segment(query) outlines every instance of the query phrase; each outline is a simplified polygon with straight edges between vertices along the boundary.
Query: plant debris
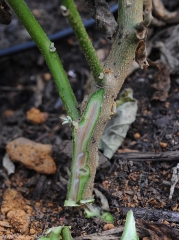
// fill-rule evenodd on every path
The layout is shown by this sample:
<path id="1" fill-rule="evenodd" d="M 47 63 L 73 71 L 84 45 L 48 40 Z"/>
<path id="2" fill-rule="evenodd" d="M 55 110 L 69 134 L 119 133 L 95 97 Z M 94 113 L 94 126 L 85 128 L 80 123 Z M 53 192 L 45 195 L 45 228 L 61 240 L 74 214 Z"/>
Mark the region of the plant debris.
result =
<path id="1" fill-rule="evenodd" d="M 88 10 L 91 16 L 91 17 L 95 19 L 97 28 L 101 31 L 105 33 L 109 39 L 111 39 L 116 31 L 117 29 L 117 23 L 113 15 L 110 11 L 110 9 L 108 5 L 105 0 L 85 0 Z"/>
<path id="2" fill-rule="evenodd" d="M 131 124 L 135 119 L 136 114 L 137 110 L 137 100 L 133 98 L 133 94 L 132 89 L 127 89 L 122 92 L 120 97 L 118 101 L 115 102 L 117 106 L 115 115 L 112 118 L 108 123 L 105 129 L 101 139 L 99 149 L 103 150 L 103 154 L 108 158 L 110 159 L 118 148 L 121 146 L 123 140 L 126 136 L 128 130 Z"/>

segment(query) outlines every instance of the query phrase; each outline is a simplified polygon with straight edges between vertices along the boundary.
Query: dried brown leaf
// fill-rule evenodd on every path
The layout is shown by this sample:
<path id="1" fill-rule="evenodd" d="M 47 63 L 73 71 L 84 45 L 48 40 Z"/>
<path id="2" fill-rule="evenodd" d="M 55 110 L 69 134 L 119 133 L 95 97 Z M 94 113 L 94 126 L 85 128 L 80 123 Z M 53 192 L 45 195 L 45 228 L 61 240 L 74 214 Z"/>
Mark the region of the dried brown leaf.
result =
<path id="1" fill-rule="evenodd" d="M 142 69 L 144 69 L 148 67 L 149 65 L 147 60 L 146 45 L 144 40 L 140 40 L 136 49 L 135 54 L 135 60 L 139 65 Z"/>
<path id="2" fill-rule="evenodd" d="M 147 60 L 149 64 L 149 66 L 151 66 L 155 68 L 159 69 L 159 67 L 157 63 L 152 61 L 148 58 L 147 59 Z"/>
<path id="3" fill-rule="evenodd" d="M 96 197 L 100 199 L 101 203 L 101 209 L 108 211 L 110 210 L 108 201 L 104 194 L 97 189 L 95 188 L 93 188 L 93 192 L 94 191 Z"/>
<path id="4" fill-rule="evenodd" d="M 179 21 L 179 11 L 170 12 L 166 9 L 165 8 L 161 0 L 153 0 L 153 12 L 156 17 L 163 21 L 167 23 L 178 23 Z"/>
<path id="5" fill-rule="evenodd" d="M 142 220 L 137 220 L 137 227 L 140 233 L 139 232 L 139 236 L 143 235 L 143 237 L 150 237 L 151 239 L 152 240 L 179 240 L 179 231 L 168 226 L 164 224 L 160 223 L 148 223 Z"/>
<path id="6" fill-rule="evenodd" d="M 85 0 L 86 5 L 91 16 L 91 17 L 95 19 L 96 23 L 98 29 L 106 34 L 109 39 L 111 39 L 116 31 L 117 27 L 117 23 L 113 15 L 110 11 L 110 9 L 108 5 L 105 0 Z"/>
<path id="7" fill-rule="evenodd" d="M 139 23 L 136 27 L 136 35 L 137 39 L 142 40 L 146 39 L 147 34 L 147 30 L 145 26 L 144 27 L 144 22 Z"/>
<path id="8" fill-rule="evenodd" d="M 88 235 L 86 235 L 74 238 L 74 240 L 102 240 L 119 240 L 119 236 L 120 237 L 123 230 L 123 227 L 120 226 L 115 228 L 105 231 L 100 232 L 102 233 L 96 233 Z"/>

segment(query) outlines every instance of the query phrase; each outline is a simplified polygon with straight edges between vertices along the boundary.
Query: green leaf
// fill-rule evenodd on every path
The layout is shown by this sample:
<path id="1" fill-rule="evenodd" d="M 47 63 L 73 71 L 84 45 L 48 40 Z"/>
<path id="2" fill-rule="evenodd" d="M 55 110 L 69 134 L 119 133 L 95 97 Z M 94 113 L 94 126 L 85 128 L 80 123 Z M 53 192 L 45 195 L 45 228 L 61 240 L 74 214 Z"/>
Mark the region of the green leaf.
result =
<path id="1" fill-rule="evenodd" d="M 57 227 L 53 227 L 47 230 L 46 233 L 47 236 L 44 236 L 38 239 L 39 240 L 61 240 L 59 239 L 64 240 L 69 240 L 73 239 L 71 237 L 70 231 L 68 226 L 61 226 Z"/>
<path id="2" fill-rule="evenodd" d="M 99 207 L 92 204 L 88 204 L 84 210 L 84 213 L 87 219 L 88 218 L 97 217 L 102 219 L 105 222 L 114 222 L 114 218 L 113 217 L 109 212 L 105 211 L 104 211 Z"/>
<path id="3" fill-rule="evenodd" d="M 119 100 L 116 101 L 116 106 L 117 108 L 124 104 L 125 103 L 130 102 L 134 102 L 137 100 L 133 99 L 133 93 L 132 89 L 128 88 L 129 89 L 125 89 L 121 94 Z"/>
<path id="4" fill-rule="evenodd" d="M 127 89 L 125 90 L 124 90 L 120 97 L 120 99 L 116 102 L 117 110 L 116 108 L 116 113 L 107 124 L 103 134 L 100 142 L 99 149 L 103 150 L 103 154 L 108 158 L 110 159 L 118 148 L 120 147 L 123 141 L 127 134 L 127 132 L 132 122 L 134 122 L 136 117 L 137 109 L 137 100 L 133 98 L 133 93 L 132 89 Z"/>
<path id="5" fill-rule="evenodd" d="M 137 235 L 136 229 L 134 215 L 133 217 L 133 212 L 131 209 L 127 214 L 126 222 L 124 230 L 122 236 L 120 240 L 139 240 L 138 236 Z"/>

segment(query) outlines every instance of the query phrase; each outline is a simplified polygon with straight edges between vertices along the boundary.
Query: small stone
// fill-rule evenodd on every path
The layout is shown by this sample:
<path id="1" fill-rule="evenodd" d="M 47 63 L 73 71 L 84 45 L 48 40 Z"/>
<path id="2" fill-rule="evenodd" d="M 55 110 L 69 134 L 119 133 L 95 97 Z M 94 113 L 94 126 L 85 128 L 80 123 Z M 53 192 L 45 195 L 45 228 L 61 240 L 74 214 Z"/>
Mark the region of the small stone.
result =
<path id="1" fill-rule="evenodd" d="M 43 76 L 46 81 L 48 81 L 52 79 L 52 77 L 50 73 L 45 73 Z"/>
<path id="2" fill-rule="evenodd" d="M 48 205 L 48 207 L 53 207 L 53 203 L 49 202 Z"/>
<path id="3" fill-rule="evenodd" d="M 35 229 L 31 228 L 30 231 L 30 235 L 35 235 L 36 233 Z"/>
<path id="4" fill-rule="evenodd" d="M 36 207 L 40 207 L 41 205 L 41 203 L 40 202 L 36 202 L 35 205 Z"/>
<path id="5" fill-rule="evenodd" d="M 34 16 L 37 18 L 40 18 L 41 16 L 41 12 L 37 9 L 33 9 L 32 11 Z"/>
<path id="6" fill-rule="evenodd" d="M 58 208 L 58 212 L 62 211 L 63 209 L 60 205 Z"/>
<path id="7" fill-rule="evenodd" d="M 35 108 L 31 108 L 30 110 L 26 112 L 26 116 L 27 120 L 28 120 L 33 123 L 38 124 L 44 123 L 48 118 L 48 113 L 44 112 L 41 112 L 39 109 Z"/>
<path id="8" fill-rule="evenodd" d="M 44 212 L 45 214 L 47 210 L 44 206 L 42 209 L 43 214 Z"/>
<path id="9" fill-rule="evenodd" d="M 163 220 L 163 222 L 164 224 L 169 225 L 169 222 L 165 220 Z"/>
<path id="10" fill-rule="evenodd" d="M 9 155 L 10 159 L 14 162 L 19 162 L 25 165 L 27 168 L 32 169 L 40 173 L 45 174 L 54 174 L 56 171 L 56 165 L 53 158 L 51 156 L 52 150 L 52 146 L 49 144 L 43 144 L 37 143 L 28 139 L 22 137 L 14 140 L 8 143 L 6 147 L 6 150 Z"/>
<path id="11" fill-rule="evenodd" d="M 14 111 L 12 110 L 7 110 L 3 112 L 3 116 L 7 118 L 12 116 L 14 113 Z"/>
<path id="12" fill-rule="evenodd" d="M 165 108 L 169 108 L 170 104 L 170 102 L 166 102 L 165 104 Z"/>
<path id="13" fill-rule="evenodd" d="M 134 135 L 134 139 L 136 139 L 136 140 L 140 138 L 141 137 L 139 133 L 135 133 Z"/>
<path id="14" fill-rule="evenodd" d="M 167 147 L 167 143 L 163 142 L 160 142 L 160 146 L 163 148 L 166 148 Z"/>
<path id="15" fill-rule="evenodd" d="M 103 228 L 104 231 L 109 230 L 114 228 L 114 225 L 112 223 L 108 223 L 104 225 Z"/>

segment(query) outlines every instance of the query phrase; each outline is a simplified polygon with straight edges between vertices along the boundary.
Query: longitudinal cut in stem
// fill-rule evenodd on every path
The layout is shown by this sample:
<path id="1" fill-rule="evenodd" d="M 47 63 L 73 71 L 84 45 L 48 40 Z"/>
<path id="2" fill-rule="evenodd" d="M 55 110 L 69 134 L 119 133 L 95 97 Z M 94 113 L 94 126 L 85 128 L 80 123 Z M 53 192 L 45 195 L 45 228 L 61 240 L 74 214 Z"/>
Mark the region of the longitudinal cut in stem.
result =
<path id="1" fill-rule="evenodd" d="M 58 88 L 59 93 L 65 107 L 68 115 L 73 119 L 71 120 L 77 120 L 79 117 L 79 113 L 77 109 L 77 102 L 71 87 L 65 73 L 64 69 L 56 51 L 56 49 L 54 45 L 49 39 L 43 30 L 34 17 L 24 1 L 22 0 L 7 0 L 9 4 L 12 8 L 24 26 L 27 30 L 34 41 L 43 55 L 50 70 Z"/>
<path id="2" fill-rule="evenodd" d="M 62 5 L 66 7 L 66 15 L 68 18 L 70 24 L 77 38 L 85 56 L 88 63 L 92 72 L 92 74 L 96 83 L 101 86 L 104 84 L 103 76 L 103 69 L 99 61 L 94 48 L 93 47 L 82 21 L 80 16 L 76 8 L 75 4 L 73 0 L 63 0 L 62 3 Z"/>

